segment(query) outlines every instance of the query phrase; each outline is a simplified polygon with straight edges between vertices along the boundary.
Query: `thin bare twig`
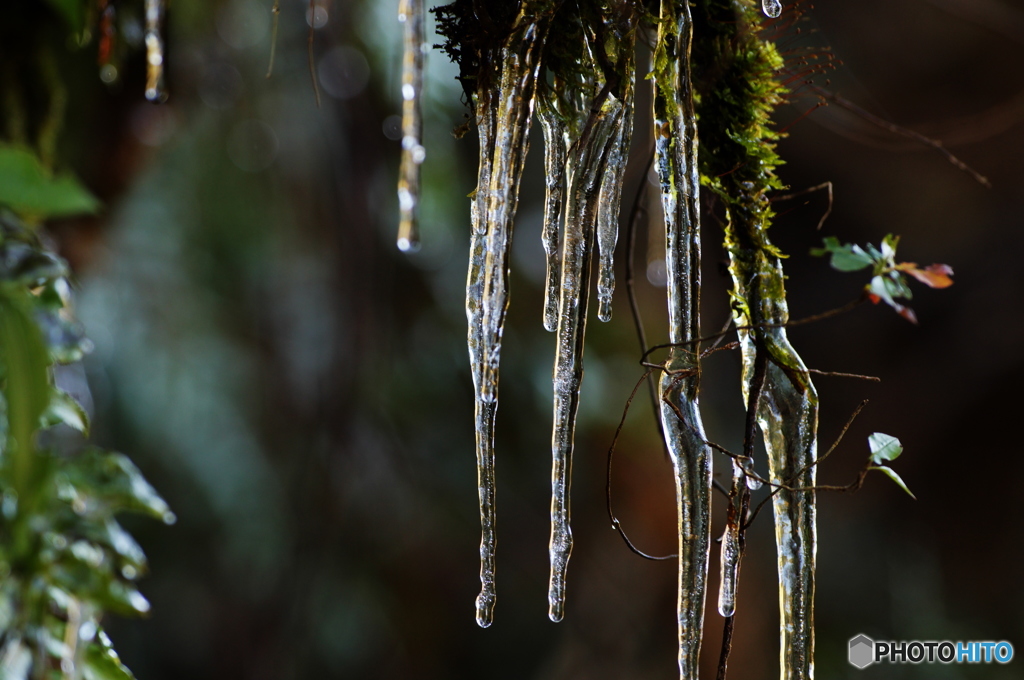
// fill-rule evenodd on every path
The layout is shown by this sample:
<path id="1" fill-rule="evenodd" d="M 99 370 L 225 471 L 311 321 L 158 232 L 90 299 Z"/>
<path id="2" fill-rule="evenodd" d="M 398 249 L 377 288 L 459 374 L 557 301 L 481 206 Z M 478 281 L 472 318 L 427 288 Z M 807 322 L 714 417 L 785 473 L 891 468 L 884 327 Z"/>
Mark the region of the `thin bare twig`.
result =
<path id="1" fill-rule="evenodd" d="M 850 373 L 829 371 L 824 371 L 808 368 L 807 371 L 814 374 L 833 377 L 843 377 L 859 379 L 877 382 L 881 382 L 881 378 L 874 376 Z"/>
<path id="2" fill-rule="evenodd" d="M 848 430 L 867 404 L 869 400 L 863 400 L 856 408 L 840 432 L 837 438 L 825 454 L 803 468 L 789 478 L 786 483 L 791 482 L 812 466 L 818 465 L 828 458 L 836 449 L 845 436 Z M 769 500 L 781 490 L 782 486 L 778 486 L 766 498 L 761 501 L 745 522 L 745 527 L 749 527 L 763 507 L 766 505 Z M 863 478 L 867 471 L 865 469 L 855 483 L 859 489 L 859 485 L 863 483 Z M 838 490 L 833 487 L 821 487 L 821 490 Z M 846 490 L 843 486 L 839 488 Z"/>
<path id="3" fill-rule="evenodd" d="M 833 185 L 830 180 L 821 184 L 791 193 L 772 197 L 771 202 L 777 202 L 789 200 L 818 191 L 827 190 L 828 202 L 827 209 L 820 219 L 816 228 L 820 231 L 828 217 L 830 216 L 833 210 L 834 199 L 833 190 Z"/>
<path id="4" fill-rule="evenodd" d="M 654 369 L 648 369 L 636 384 L 627 400 L 622 416 L 614 434 L 613 439 L 608 451 L 607 462 L 606 493 L 606 507 L 613 529 L 616 530 L 627 546 L 632 552 L 646 559 L 656 561 L 664 561 L 677 558 L 677 553 L 663 556 L 652 556 L 640 550 L 631 542 L 622 526 L 620 521 L 614 514 L 612 504 L 612 466 L 614 450 L 619 436 L 622 430 L 631 404 L 642 383 L 646 381 L 651 375 Z"/>
<path id="5" fill-rule="evenodd" d="M 309 28 L 307 44 L 307 51 L 308 65 L 315 96 L 316 106 L 321 108 L 321 96 L 315 69 L 314 48 L 313 50 L 316 19 L 316 11 L 315 0 L 310 0 L 309 5 Z"/>
<path id="6" fill-rule="evenodd" d="M 992 188 L 990 181 L 985 177 L 961 160 L 946 148 L 940 140 L 933 139 L 913 130 L 903 127 L 869 112 L 858 105 L 837 94 L 812 83 L 806 85 L 821 96 L 872 124 L 887 131 L 913 140 L 935 150 L 946 158 L 952 164 L 960 170 L 970 175 L 977 181 L 988 188 Z"/>
<path id="7" fill-rule="evenodd" d="M 274 0 L 272 10 L 272 19 L 271 42 L 268 69 L 266 74 L 266 78 L 270 78 L 272 74 L 275 61 L 277 39 L 278 35 L 280 12 L 280 0 Z"/>
<path id="8" fill-rule="evenodd" d="M 637 227 L 641 215 L 646 214 L 645 206 L 648 185 L 647 176 L 654 162 L 655 150 L 653 146 L 641 177 L 641 180 L 636 192 L 627 225 L 625 268 L 625 283 L 629 304 L 641 351 L 645 351 L 647 347 L 646 335 L 636 295 L 634 280 L 634 265 Z M 656 387 L 652 378 L 648 374 L 648 390 L 659 434 L 663 444 L 663 448 L 667 456 L 668 446 L 661 419 Z"/>

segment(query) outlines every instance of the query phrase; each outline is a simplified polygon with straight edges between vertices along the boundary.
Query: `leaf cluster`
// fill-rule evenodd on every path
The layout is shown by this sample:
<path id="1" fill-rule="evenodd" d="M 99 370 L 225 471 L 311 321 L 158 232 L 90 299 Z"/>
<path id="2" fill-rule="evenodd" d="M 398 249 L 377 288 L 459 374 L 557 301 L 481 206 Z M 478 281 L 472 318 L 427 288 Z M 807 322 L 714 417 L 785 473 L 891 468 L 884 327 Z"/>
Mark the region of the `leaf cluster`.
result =
<path id="1" fill-rule="evenodd" d="M 899 238 L 890 234 L 883 238 L 880 249 L 869 243 L 863 248 L 855 244 L 842 244 L 834 237 L 825 237 L 822 248 L 811 249 L 811 254 L 817 256 L 831 256 L 830 265 L 838 271 L 851 272 L 870 268 L 872 276 L 865 288 L 865 293 L 874 304 L 883 301 L 904 318 L 913 323 L 917 323 L 916 316 L 912 309 L 896 301 L 898 299 L 910 300 L 913 296 L 906 277 L 910 276 L 933 288 L 945 288 L 952 285 L 953 269 L 945 264 L 933 264 L 922 268 L 913 262 L 896 263 L 895 256 Z"/>
<path id="2" fill-rule="evenodd" d="M 104 612 L 138 616 L 149 611 L 149 604 L 134 583 L 148 569 L 144 551 L 116 519 L 119 512 L 142 514 L 170 523 L 175 515 L 126 456 L 78 444 L 68 445 L 71 431 L 87 437 L 90 418 L 77 400 L 54 384 L 54 367 L 79 361 L 92 347 L 72 312 L 70 274 L 66 262 L 49 250 L 33 222 L 48 216 L 96 210 L 98 203 L 71 176 L 52 176 L 30 150 L 0 145 L 0 186 L 22 187 L 10 194 L 0 187 L 0 578 L 0 677 L 14 679 L 61 677 L 72 668 L 80 677 L 128 679 L 133 675 L 120 662 L 100 624 Z M 66 436 L 51 436 L 60 427 Z"/>

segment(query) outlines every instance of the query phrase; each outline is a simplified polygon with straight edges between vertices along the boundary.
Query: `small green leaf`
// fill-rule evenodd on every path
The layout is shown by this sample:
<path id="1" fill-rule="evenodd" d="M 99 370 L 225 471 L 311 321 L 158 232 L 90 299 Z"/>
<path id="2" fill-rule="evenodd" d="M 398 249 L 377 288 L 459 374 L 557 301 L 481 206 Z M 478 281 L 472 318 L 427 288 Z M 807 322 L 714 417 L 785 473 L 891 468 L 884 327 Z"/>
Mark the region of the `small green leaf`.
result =
<path id="1" fill-rule="evenodd" d="M 51 394 L 50 402 L 41 416 L 40 427 L 44 428 L 59 424 L 65 424 L 87 436 L 89 432 L 89 420 L 87 414 L 80 404 L 64 391 L 54 388 Z"/>
<path id="2" fill-rule="evenodd" d="M 117 654 L 112 648 L 108 638 L 104 632 L 100 631 L 98 635 L 99 640 L 89 644 L 85 656 L 84 671 L 83 675 L 86 680 L 135 680 L 135 676 L 121 661 Z"/>
<path id="3" fill-rule="evenodd" d="M 0 205 L 6 205 L 19 214 L 42 218 L 97 213 L 101 206 L 100 202 L 71 174 L 53 174 L 45 168 L 35 154 L 26 149 L 3 144 L 0 148 Z"/>
<path id="4" fill-rule="evenodd" d="M 882 242 L 881 257 L 888 261 L 892 261 L 895 256 L 896 248 L 898 244 L 900 237 L 892 234 L 887 234 L 884 238 Z"/>
<path id="5" fill-rule="evenodd" d="M 871 256 L 858 246 L 854 244 L 842 244 L 834 237 L 826 237 L 823 241 L 825 247 L 812 249 L 811 254 L 817 256 L 831 255 L 831 266 L 839 271 L 847 272 L 856 271 L 870 266 L 875 263 Z"/>
<path id="6" fill-rule="evenodd" d="M 68 272 L 66 263 L 60 258 L 53 254 L 26 243 L 10 240 L 0 244 L 0 281 L 25 285 L 33 287 L 41 282 L 65 276 Z"/>
<path id="7" fill-rule="evenodd" d="M 869 470 L 878 470 L 886 474 L 891 479 L 912 498 L 917 501 L 916 496 L 912 493 L 899 475 L 892 469 L 886 466 L 871 466 Z"/>
<path id="8" fill-rule="evenodd" d="M 63 471 L 72 489 L 61 491 L 61 496 L 80 509 L 78 514 L 108 513 L 124 511 L 146 514 L 170 524 L 175 521 L 175 517 L 166 503 L 146 480 L 132 461 L 122 454 L 91 449 L 70 460 Z"/>
<path id="9" fill-rule="evenodd" d="M 892 298 L 888 288 L 885 283 L 884 277 L 880 275 L 877 275 L 873 277 L 868 285 L 869 292 L 881 299 L 891 306 L 895 306 L 896 304 Z"/>
<path id="10" fill-rule="evenodd" d="M 895 460 L 903 452 L 903 447 L 899 439 L 890 435 L 876 432 L 868 436 L 868 442 L 871 453 L 870 459 L 873 464 L 878 465 Z"/>
<path id="11" fill-rule="evenodd" d="M 12 461 L 14 489 L 18 495 L 20 504 L 33 505 L 31 479 L 38 470 L 34 447 L 33 436 L 39 424 L 40 417 L 49 400 L 49 388 L 47 372 L 48 357 L 37 327 L 26 312 L 28 294 L 0 295 L 0 361 L 6 374 L 6 381 L 3 389 L 7 407 L 9 433 L 16 445 Z"/>

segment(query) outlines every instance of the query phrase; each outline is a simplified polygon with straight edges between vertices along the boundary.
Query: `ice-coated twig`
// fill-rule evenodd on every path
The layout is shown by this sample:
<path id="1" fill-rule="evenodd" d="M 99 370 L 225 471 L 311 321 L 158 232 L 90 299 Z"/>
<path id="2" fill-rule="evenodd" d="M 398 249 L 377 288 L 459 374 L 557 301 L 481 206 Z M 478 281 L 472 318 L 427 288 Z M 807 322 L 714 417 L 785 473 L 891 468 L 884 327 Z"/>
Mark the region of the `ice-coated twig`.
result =
<path id="1" fill-rule="evenodd" d="M 159 103 L 167 100 L 164 75 L 164 61 L 165 57 L 162 34 L 164 11 L 164 0 L 145 0 L 145 40 L 147 71 L 145 95 L 148 100 Z"/>
<path id="2" fill-rule="evenodd" d="M 422 141 L 421 97 L 422 93 L 425 43 L 423 0 L 401 0 L 398 18 L 403 24 L 404 47 L 402 85 L 402 148 L 398 187 L 400 218 L 397 245 L 401 251 L 417 250 L 419 244 L 418 212 L 420 195 L 420 168 L 426 154 Z"/>
<path id="3" fill-rule="evenodd" d="M 727 232 L 734 292 L 744 303 L 734 305 L 737 327 L 748 329 L 739 331 L 743 361 L 743 387 L 746 392 L 753 377 L 759 343 L 763 345 L 768 363 L 757 416 L 768 454 L 770 482 L 791 487 L 807 489 L 815 486 L 818 408 L 817 395 L 806 367 L 788 340 L 784 326 L 788 319 L 781 262 L 766 236 L 763 222 L 747 223 L 735 218 Z M 816 542 L 815 491 L 793 491 L 781 489 L 773 496 L 780 593 L 782 679 L 787 680 L 811 680 L 813 676 L 814 625 L 813 607 Z"/>
<path id="4" fill-rule="evenodd" d="M 661 380 L 661 416 L 675 475 L 679 548 L 677 596 L 678 662 L 681 680 L 696 680 L 703 627 L 710 540 L 711 451 L 706 443 L 698 402 L 699 368 L 699 346 L 683 346 L 699 337 L 700 245 L 699 222 L 699 174 L 697 166 L 697 132 L 690 67 L 690 54 L 693 30 L 689 4 L 672 0 L 662 0 L 654 60 L 654 128 L 656 159 L 667 236 L 666 249 L 670 342 L 674 344 Z"/>

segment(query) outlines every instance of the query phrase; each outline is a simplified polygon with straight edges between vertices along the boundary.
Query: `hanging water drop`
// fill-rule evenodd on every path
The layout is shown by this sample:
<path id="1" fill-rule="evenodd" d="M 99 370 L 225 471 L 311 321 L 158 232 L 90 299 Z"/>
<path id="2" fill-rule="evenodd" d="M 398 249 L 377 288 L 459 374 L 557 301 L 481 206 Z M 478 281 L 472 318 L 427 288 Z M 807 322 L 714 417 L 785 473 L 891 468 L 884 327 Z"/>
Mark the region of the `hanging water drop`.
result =
<path id="1" fill-rule="evenodd" d="M 762 7 L 764 12 L 768 17 L 776 18 L 781 15 L 782 7 L 780 0 L 762 0 Z"/>
<path id="2" fill-rule="evenodd" d="M 164 48 L 161 32 L 163 27 L 164 7 L 164 0 L 145 0 L 145 40 L 147 72 L 145 95 L 148 100 L 159 103 L 165 102 L 168 96 L 165 88 L 164 67 Z"/>
<path id="3" fill-rule="evenodd" d="M 420 195 L 420 168 L 426 154 L 422 143 L 422 125 L 421 102 L 425 45 L 423 0 L 402 0 L 399 11 L 399 21 L 404 24 L 403 38 L 404 44 L 402 87 L 402 148 L 398 187 L 400 219 L 397 241 L 398 248 L 403 251 L 413 251 L 419 248 L 418 212 Z"/>

